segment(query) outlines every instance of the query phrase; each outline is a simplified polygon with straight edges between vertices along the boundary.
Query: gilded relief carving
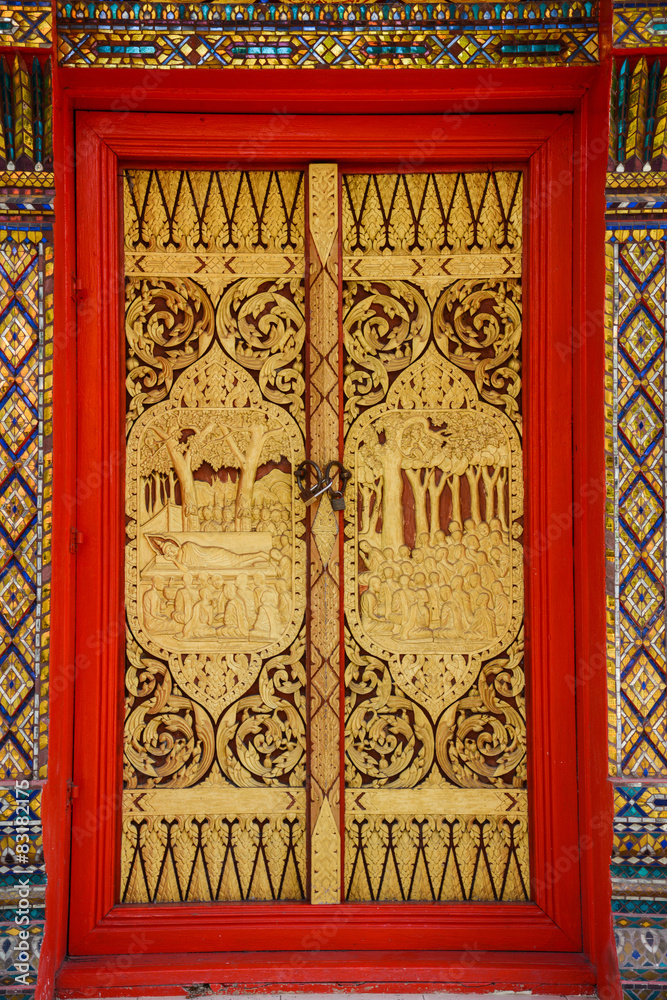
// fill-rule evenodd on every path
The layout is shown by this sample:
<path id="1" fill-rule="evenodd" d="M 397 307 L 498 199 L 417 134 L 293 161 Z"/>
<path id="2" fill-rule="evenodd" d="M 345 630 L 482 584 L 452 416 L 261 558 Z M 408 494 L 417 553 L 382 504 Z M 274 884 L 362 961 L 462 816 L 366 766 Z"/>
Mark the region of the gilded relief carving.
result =
<path id="1" fill-rule="evenodd" d="M 346 881 L 348 901 L 393 901 L 422 900 L 435 902 L 476 900 L 489 902 L 529 898 L 528 825 L 526 791 L 496 792 L 492 790 L 457 795 L 457 788 L 424 791 L 421 814 L 407 813 L 399 794 L 382 791 L 355 792 L 346 794 Z M 448 802 L 447 810 L 443 812 L 443 800 Z"/>
<path id="2" fill-rule="evenodd" d="M 259 384 L 265 398 L 288 407 L 293 416 L 299 421 L 304 420 L 304 386 L 302 354 L 305 336 L 304 299 L 303 278 L 283 278 L 270 281 L 260 278 L 248 278 L 235 284 L 221 297 L 217 313 L 217 325 L 220 341 L 227 352 L 244 366 L 259 373 Z"/>
<path id="3" fill-rule="evenodd" d="M 257 254 L 269 257 L 304 253 L 304 177 L 301 171 L 233 171 L 126 170 L 124 190 L 126 273 L 133 273 L 138 258 L 152 254 L 178 255 L 187 260 L 188 253 L 205 257 L 209 254 Z"/>
<path id="4" fill-rule="evenodd" d="M 521 176 L 513 173 L 455 175 L 354 175 L 344 178 L 344 302 L 346 465 L 352 470 L 356 499 L 346 519 L 345 567 L 346 659 L 346 897 L 350 899 L 528 899 L 527 804 L 524 792 L 518 816 L 507 819 L 497 800 L 471 790 L 492 786 L 521 789 L 525 781 L 525 721 L 523 651 L 523 586 L 520 337 Z M 354 789 L 395 789 L 378 793 L 372 807 Z"/>
<path id="5" fill-rule="evenodd" d="M 301 173 L 226 174 L 136 171 L 126 177 L 127 352 L 126 561 L 127 647 L 122 899 L 133 902 L 196 899 L 303 899 L 306 891 L 305 796 L 282 798 L 271 789 L 301 789 L 305 782 L 306 726 L 304 509 L 292 473 L 304 458 L 304 334 L 303 190 Z M 292 254 L 290 278 L 275 273 L 279 250 Z M 158 797 L 133 796 L 132 790 L 160 789 Z M 233 256 L 234 267 L 223 268 L 221 250 Z M 187 272 L 193 253 L 206 259 Z M 260 266 L 263 252 L 270 257 L 266 271 Z"/>
<path id="6" fill-rule="evenodd" d="M 121 897 L 125 902 L 306 900 L 316 903 L 378 900 L 524 900 L 530 898 L 525 717 L 521 335 L 522 178 L 519 172 L 339 175 L 336 164 L 313 164 L 306 171 L 127 171 L 125 191 L 127 377 L 126 598 L 128 624 Z M 340 423 L 344 425 L 344 465 L 353 472 L 342 515 L 324 497 L 305 509 L 293 473 L 306 456 L 323 466 L 341 455 Z M 345 685 L 345 720 L 341 719 L 341 683 Z"/>
<path id="7" fill-rule="evenodd" d="M 235 653 L 275 655 L 295 639 L 305 608 L 304 566 L 305 544 L 295 533 L 298 499 L 292 470 L 303 458 L 303 440 L 298 427 L 286 411 L 262 399 L 255 382 L 216 346 L 201 360 L 192 365 L 174 387 L 168 401 L 155 405 L 135 422 L 127 442 L 128 466 L 136 476 L 127 480 L 128 535 L 136 535 L 136 542 L 127 547 L 128 608 L 136 607 L 135 635 L 143 647 L 157 655 L 170 654 L 170 665 L 182 689 L 217 713 L 238 695 L 259 668 L 261 658 L 246 654 L 244 671 Z M 194 478 L 204 468 L 207 478 Z"/>
<path id="8" fill-rule="evenodd" d="M 408 258 L 457 254 L 474 255 L 491 253 L 520 254 L 522 242 L 522 176 L 518 172 L 501 171 L 476 173 L 350 174 L 343 176 L 343 255 L 373 257 L 389 255 Z M 468 276 L 474 276 L 477 262 L 472 260 L 467 267 Z"/>
<path id="9" fill-rule="evenodd" d="M 210 785 L 199 788 L 196 802 L 182 792 L 124 792 L 121 869 L 123 873 L 122 902 L 164 902 L 305 899 L 305 885 L 303 877 L 306 856 L 305 797 L 304 789 L 256 791 L 252 789 Z"/>
<path id="10" fill-rule="evenodd" d="M 474 387 L 432 345 L 419 360 L 394 381 L 384 403 L 365 411 L 355 422 L 347 438 L 347 458 L 359 484 L 361 517 L 351 516 L 356 536 L 348 544 L 350 580 L 356 580 L 356 608 L 347 607 L 351 631 L 370 648 L 390 653 L 448 653 L 451 666 L 462 659 L 455 654 L 485 654 L 505 647 L 513 624 L 515 634 L 523 612 L 521 576 L 522 549 L 512 530 L 522 512 L 521 449 L 519 436 L 509 420 L 479 401 Z M 395 514 L 409 505 L 414 519 L 409 540 L 404 517 Z"/>

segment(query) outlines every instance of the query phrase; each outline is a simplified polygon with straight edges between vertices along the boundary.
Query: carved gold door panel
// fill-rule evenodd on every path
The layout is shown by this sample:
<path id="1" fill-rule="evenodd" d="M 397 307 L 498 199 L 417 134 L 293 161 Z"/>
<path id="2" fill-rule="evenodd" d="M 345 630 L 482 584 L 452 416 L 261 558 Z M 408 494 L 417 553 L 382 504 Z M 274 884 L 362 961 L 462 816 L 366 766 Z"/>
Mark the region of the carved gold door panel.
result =
<path id="1" fill-rule="evenodd" d="M 513 172 L 343 176 L 343 280 L 345 463 L 352 471 L 356 495 L 345 528 L 346 707 L 345 898 L 349 900 L 525 900 L 529 893 L 523 650 L 522 461 L 521 436 L 521 174 Z"/>
<path id="2" fill-rule="evenodd" d="M 127 171 L 124 177 L 127 375 L 125 764 L 120 898 L 122 902 L 217 901 L 526 900 L 529 896 L 523 645 L 521 382 L 521 175 L 517 173 L 341 174 L 335 164 L 316 164 L 299 171 Z M 306 456 L 322 466 L 339 457 L 352 474 L 344 514 L 333 510 L 328 493 L 306 508 L 293 474 Z"/>

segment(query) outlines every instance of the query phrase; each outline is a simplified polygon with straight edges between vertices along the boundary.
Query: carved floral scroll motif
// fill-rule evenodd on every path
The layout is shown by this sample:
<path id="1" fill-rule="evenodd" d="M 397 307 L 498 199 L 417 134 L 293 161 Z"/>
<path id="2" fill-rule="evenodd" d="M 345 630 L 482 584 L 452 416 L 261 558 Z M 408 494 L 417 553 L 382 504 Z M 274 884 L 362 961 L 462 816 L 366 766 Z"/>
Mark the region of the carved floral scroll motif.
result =
<path id="1" fill-rule="evenodd" d="M 125 177 L 126 314 L 128 429 L 126 472 L 126 599 L 128 634 L 126 681 L 125 774 L 121 896 L 127 902 L 234 899 L 304 899 L 306 892 L 306 675 L 304 624 L 306 587 L 305 512 L 292 473 L 304 458 L 304 335 L 303 176 L 298 172 L 235 173 L 131 171 Z"/>
<path id="2" fill-rule="evenodd" d="M 486 174 L 354 175 L 343 178 L 343 285 L 345 364 L 346 465 L 352 470 L 356 500 L 345 522 L 346 703 L 345 891 L 347 900 L 529 899 L 523 639 L 523 484 L 521 438 L 521 174 L 499 172 Z M 497 790 L 512 789 L 505 799 Z"/>

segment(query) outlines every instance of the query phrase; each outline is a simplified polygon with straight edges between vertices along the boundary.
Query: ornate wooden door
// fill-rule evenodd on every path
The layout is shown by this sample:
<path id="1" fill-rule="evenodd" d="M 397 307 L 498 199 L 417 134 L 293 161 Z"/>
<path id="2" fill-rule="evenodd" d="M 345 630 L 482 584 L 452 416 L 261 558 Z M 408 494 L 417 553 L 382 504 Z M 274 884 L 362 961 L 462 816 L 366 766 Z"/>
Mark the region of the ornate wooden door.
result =
<path id="1" fill-rule="evenodd" d="M 122 821 L 118 903 L 258 902 L 524 902 L 530 899 L 524 648 L 522 409 L 521 379 L 522 173 L 516 169 L 409 173 L 348 170 L 320 162 L 301 170 L 126 170 L 123 177 L 126 362 L 125 593 L 127 620 Z M 306 507 L 293 474 L 306 457 L 323 468 L 338 459 L 351 473 L 343 512 L 334 510 L 329 490 Z"/>

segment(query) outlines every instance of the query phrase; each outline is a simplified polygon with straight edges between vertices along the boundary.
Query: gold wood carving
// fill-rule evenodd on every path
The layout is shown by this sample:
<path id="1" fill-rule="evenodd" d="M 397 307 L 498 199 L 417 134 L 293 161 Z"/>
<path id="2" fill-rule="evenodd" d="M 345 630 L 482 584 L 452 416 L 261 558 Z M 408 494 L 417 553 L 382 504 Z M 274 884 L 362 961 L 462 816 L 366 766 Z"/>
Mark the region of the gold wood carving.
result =
<path id="1" fill-rule="evenodd" d="M 213 674 L 228 675 L 234 652 L 276 654 L 294 640 L 305 608 L 304 543 L 295 536 L 298 499 L 291 470 L 303 459 L 303 443 L 299 428 L 284 410 L 263 400 L 252 378 L 215 347 L 180 378 L 168 401 L 152 407 L 134 424 L 127 445 L 128 465 L 136 471 L 133 482 L 128 478 L 128 534 L 136 532 L 136 545 L 128 546 L 128 605 L 137 609 L 137 633 L 144 647 L 155 654 L 174 653 L 183 661 L 183 683 L 188 655 L 202 667 L 207 654 Z M 199 693 L 210 708 L 216 699 L 205 683 Z M 201 467 L 212 469 L 210 480 L 194 478 Z M 235 697 L 230 689 L 222 698 L 227 703 Z M 273 468 L 258 478 L 259 468 Z"/>
<path id="2" fill-rule="evenodd" d="M 508 815 L 486 787 L 521 789 L 525 783 L 525 721 L 523 651 L 523 491 L 520 390 L 520 316 L 521 178 L 517 173 L 352 176 L 343 179 L 345 398 L 346 424 L 345 465 L 352 470 L 356 502 L 347 505 L 345 554 L 346 674 L 346 899 L 528 899 L 527 818 L 525 792 L 519 812 Z M 379 789 L 369 801 L 355 790 Z M 456 269 L 442 267 L 455 256 Z"/>
<path id="3" fill-rule="evenodd" d="M 339 175 L 336 164 L 315 164 L 303 171 L 126 171 L 124 185 L 127 367 L 126 558 L 127 642 L 121 900 L 127 902 L 287 900 L 329 903 L 364 901 L 527 900 L 529 896 L 524 647 L 521 326 L 522 174 L 512 172 Z M 306 454 L 322 467 L 341 455 L 341 410 L 345 427 L 344 462 L 353 473 L 342 518 L 325 497 L 305 510 L 292 475 Z M 345 686 L 345 810 L 341 810 L 341 684 Z"/>
<path id="4" fill-rule="evenodd" d="M 310 552 L 310 646 L 311 651 L 310 756 L 311 795 L 310 812 L 311 832 L 311 902 L 316 903 L 335 903 L 340 901 L 341 862 L 340 835 L 339 691 L 340 677 L 340 623 L 339 568 L 337 535 L 339 515 L 333 513 L 328 499 L 324 496 L 312 521 L 312 542 Z M 335 164 L 316 164 L 309 167 L 309 299 L 310 457 L 322 466 L 339 455 L 338 240 L 338 172 Z"/>
<path id="5" fill-rule="evenodd" d="M 136 278 L 166 275 L 184 277 L 196 275 L 198 281 L 208 288 L 214 277 L 222 281 L 221 289 L 236 278 L 250 276 L 263 278 L 292 276 L 302 274 L 304 265 L 304 253 L 294 253 L 290 255 L 247 253 L 208 253 L 203 251 L 196 253 L 126 253 L 126 276 Z"/>
<path id="6" fill-rule="evenodd" d="M 191 792 L 176 790 L 125 792 L 123 799 L 123 844 L 121 866 L 122 902 L 159 902 L 196 900 L 223 901 L 262 899 L 305 899 L 305 792 L 301 789 L 286 791 L 205 786 L 199 789 L 194 803 Z"/>
<path id="7" fill-rule="evenodd" d="M 408 256 L 392 253 L 391 256 L 343 256 L 343 279 L 363 279 L 372 280 L 395 279 L 418 280 L 440 288 L 452 277 L 468 277 L 475 275 L 485 278 L 502 278 L 521 277 L 521 254 L 499 254 L 481 253 L 471 259 L 472 254 L 451 254 L 439 256 Z"/>
<path id="8" fill-rule="evenodd" d="M 275 279 L 269 282 L 262 278 L 248 278 L 232 286 L 220 299 L 217 319 L 220 342 L 228 353 L 246 367 L 259 372 L 259 383 L 265 398 L 289 406 L 290 411 L 299 422 L 303 423 L 305 387 L 302 356 L 305 334 L 303 278 L 299 276 L 291 279 Z"/>
<path id="9" fill-rule="evenodd" d="M 521 572 L 522 548 L 512 531 L 522 513 L 523 494 L 520 439 L 510 420 L 480 401 L 472 384 L 432 346 L 393 383 L 384 403 L 366 411 L 355 421 L 346 441 L 346 462 L 353 471 L 363 499 L 360 518 L 350 515 L 355 534 L 346 546 L 347 615 L 352 634 L 371 651 L 381 654 L 412 654 L 400 668 L 403 681 L 414 687 L 411 675 L 422 677 L 429 696 L 443 707 L 424 662 L 431 652 L 439 657 L 440 668 L 449 677 L 442 694 L 474 653 L 478 658 L 504 649 L 518 631 L 523 613 Z M 414 540 L 407 546 L 403 519 L 395 514 L 403 508 L 406 479 L 414 509 Z M 463 518 L 461 496 L 464 482 L 469 496 L 470 517 Z M 454 684 L 451 697 L 462 694 Z M 422 697 L 415 688 L 411 692 L 418 700 Z"/>
<path id="10" fill-rule="evenodd" d="M 126 473 L 126 603 L 128 624 L 122 898 L 127 901 L 305 899 L 307 880 L 305 774 L 306 737 L 305 606 L 306 584 L 305 509 L 295 489 L 293 470 L 304 458 L 304 281 L 303 176 L 298 172 L 235 173 L 131 171 L 126 176 L 128 435 Z M 225 255 L 235 266 L 214 268 Z"/>
<path id="11" fill-rule="evenodd" d="M 303 174 L 298 171 L 214 171 L 128 170 L 125 174 L 124 197 L 125 227 L 125 248 L 132 255 L 128 261 L 131 270 L 136 259 L 133 254 L 158 253 L 171 255 L 209 253 L 270 255 L 304 254 L 304 219 Z M 196 265 L 190 274 L 193 278 L 199 269 Z"/>
<path id="12" fill-rule="evenodd" d="M 353 257 L 374 258 L 373 263 L 360 266 L 377 266 L 378 259 L 395 255 L 412 257 L 416 261 L 425 256 L 468 255 L 472 258 L 466 276 L 475 276 L 478 255 L 520 254 L 522 246 L 522 175 L 517 172 L 502 171 L 489 173 L 357 174 L 343 176 L 343 255 L 346 260 Z"/>
<path id="13" fill-rule="evenodd" d="M 462 281 L 451 284 L 439 299 L 434 311 L 434 331 L 437 344 L 444 355 L 466 370 L 472 372 L 477 389 L 484 400 L 503 407 L 520 429 L 521 421 L 518 398 L 521 386 L 518 350 L 521 337 L 521 285 L 518 281 L 497 282 Z"/>
<path id="14" fill-rule="evenodd" d="M 419 899 L 437 901 L 527 899 L 529 878 L 527 793 L 523 791 L 501 792 L 490 790 L 463 793 L 453 786 L 426 789 L 421 793 L 418 813 L 405 811 L 405 794 L 382 790 L 346 791 L 346 836 L 349 842 L 346 854 L 346 898 L 350 901 L 379 900 L 394 901 Z"/>

